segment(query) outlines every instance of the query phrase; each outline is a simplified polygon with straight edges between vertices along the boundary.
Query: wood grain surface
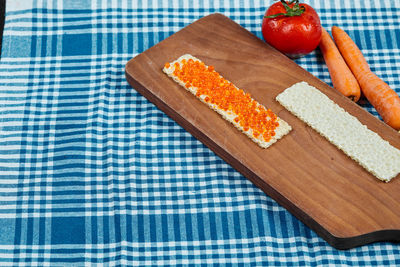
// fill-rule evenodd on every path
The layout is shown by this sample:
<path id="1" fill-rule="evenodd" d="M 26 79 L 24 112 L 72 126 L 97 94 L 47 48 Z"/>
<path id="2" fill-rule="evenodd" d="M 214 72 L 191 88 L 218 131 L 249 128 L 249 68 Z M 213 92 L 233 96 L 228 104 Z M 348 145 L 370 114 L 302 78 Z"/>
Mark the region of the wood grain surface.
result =
<path id="1" fill-rule="evenodd" d="M 400 149 L 400 135 L 392 129 L 315 77 L 292 61 L 228 18 L 220 14 L 212 14 L 193 23 L 129 61 L 126 66 L 126 77 L 131 86 L 173 119 L 261 189 L 321 236 L 335 248 L 346 249 L 377 241 L 400 241 L 400 178 L 396 177 L 389 183 L 381 182 L 276 102 L 275 97 L 286 88 L 300 81 L 305 81 L 319 89 L 334 101 L 394 146 Z M 271 109 L 292 126 L 292 131 L 268 149 L 262 149 L 256 144 L 162 72 L 164 63 L 173 61 L 185 53 L 191 54 L 209 65 L 213 65 L 220 74 L 240 88 L 251 94 L 253 98 Z"/>

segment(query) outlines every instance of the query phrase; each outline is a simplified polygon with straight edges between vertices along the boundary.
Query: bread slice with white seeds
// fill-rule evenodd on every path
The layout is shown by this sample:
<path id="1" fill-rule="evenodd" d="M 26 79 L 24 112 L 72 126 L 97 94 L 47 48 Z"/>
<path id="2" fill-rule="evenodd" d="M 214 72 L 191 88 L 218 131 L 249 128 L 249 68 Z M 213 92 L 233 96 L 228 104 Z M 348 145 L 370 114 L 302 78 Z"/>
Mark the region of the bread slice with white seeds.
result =
<path id="1" fill-rule="evenodd" d="M 376 133 L 370 130 L 357 119 L 335 103 L 319 90 L 311 86 L 304 82 L 300 82 L 293 85 L 285 90 L 275 98 L 279 103 L 327 139 L 351 158 L 357 162 L 368 171 L 382 181 L 388 182 L 400 173 L 400 150 L 394 147 L 388 142 L 383 139 Z"/>

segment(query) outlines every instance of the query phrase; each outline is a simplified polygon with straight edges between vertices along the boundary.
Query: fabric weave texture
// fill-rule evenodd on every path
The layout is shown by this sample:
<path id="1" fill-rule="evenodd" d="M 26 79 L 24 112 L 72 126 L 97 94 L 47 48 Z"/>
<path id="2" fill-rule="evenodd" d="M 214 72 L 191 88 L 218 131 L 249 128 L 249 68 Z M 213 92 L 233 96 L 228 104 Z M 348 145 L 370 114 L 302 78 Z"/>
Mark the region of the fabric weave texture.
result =
<path id="1" fill-rule="evenodd" d="M 394 243 L 380 242 L 344 251 L 334 249 L 314 232 L 307 227 L 129 86 L 125 78 L 124 69 L 127 61 L 199 18 L 219 11 L 261 38 L 261 20 L 266 9 L 273 1 L 256 0 L 186 1 L 171 0 L 167 1 L 84 0 L 12 1 L 7 2 L 0 71 L 0 266 L 226 266 L 400 266 L 400 246 Z M 313 1 L 305 1 L 315 8 L 326 28 L 336 25 L 346 30 L 360 47 L 374 72 L 400 93 L 400 4 L 398 0 Z M 329 74 L 320 52 L 317 50 L 295 62 L 331 86 Z M 362 107 L 377 117 L 373 108 L 366 102 Z"/>

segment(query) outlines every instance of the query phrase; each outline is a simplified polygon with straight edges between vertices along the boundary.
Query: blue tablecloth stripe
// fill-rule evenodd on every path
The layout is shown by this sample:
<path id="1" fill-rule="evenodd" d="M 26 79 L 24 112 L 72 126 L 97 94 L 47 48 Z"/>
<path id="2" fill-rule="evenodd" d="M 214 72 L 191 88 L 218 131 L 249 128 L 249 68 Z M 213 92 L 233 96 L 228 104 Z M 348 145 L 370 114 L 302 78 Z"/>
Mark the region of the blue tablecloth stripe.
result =
<path id="1" fill-rule="evenodd" d="M 0 265 L 27 266 L 60 266 L 104 265 L 108 266 L 211 265 L 263 266 L 271 265 L 330 266 L 338 265 L 367 266 L 400 266 L 400 250 L 398 244 L 381 242 L 345 251 L 335 250 L 308 228 L 130 87 L 125 79 L 124 68 L 127 61 L 199 18 L 215 12 L 223 13 L 262 39 L 260 24 L 266 8 L 272 1 L 80 1 L 8 1 L 0 69 Z M 316 1 L 308 1 L 319 13 L 324 27 L 339 26 L 346 30 L 361 48 L 372 69 L 400 93 L 400 13 L 398 1 Z M 329 74 L 320 52 L 317 50 L 295 62 L 331 86 Z M 362 106 L 377 117 L 375 109 L 364 101 Z"/>

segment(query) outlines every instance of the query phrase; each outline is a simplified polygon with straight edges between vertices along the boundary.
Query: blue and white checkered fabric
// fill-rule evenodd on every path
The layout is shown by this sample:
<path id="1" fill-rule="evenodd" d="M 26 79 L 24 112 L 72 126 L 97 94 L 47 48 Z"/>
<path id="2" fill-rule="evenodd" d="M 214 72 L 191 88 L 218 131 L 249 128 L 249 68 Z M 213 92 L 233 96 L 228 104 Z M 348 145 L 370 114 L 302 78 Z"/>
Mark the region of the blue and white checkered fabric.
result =
<path id="1" fill-rule="evenodd" d="M 200 17 L 216 12 L 223 13 L 260 37 L 262 16 L 271 1 L 210 0 L 206 1 L 154 1 L 95 0 L 91 1 L 49 0 L 16 1 L 9 0 L 7 7 L 0 73 L 0 266 L 66 266 L 103 265 L 107 266 L 212 265 L 267 266 L 309 265 L 400 266 L 400 245 L 391 243 L 377 243 L 345 251 L 337 251 L 261 191 L 129 86 L 124 77 L 124 67 L 127 61 Z M 316 8 L 325 27 L 337 25 L 348 31 L 361 48 L 373 70 L 400 93 L 400 6 L 399 0 L 363 1 L 315 1 L 307 1 Z M 329 75 L 320 53 L 316 51 L 296 62 L 324 81 L 330 83 Z M 365 105 L 366 109 L 376 115 L 372 107 Z"/>

